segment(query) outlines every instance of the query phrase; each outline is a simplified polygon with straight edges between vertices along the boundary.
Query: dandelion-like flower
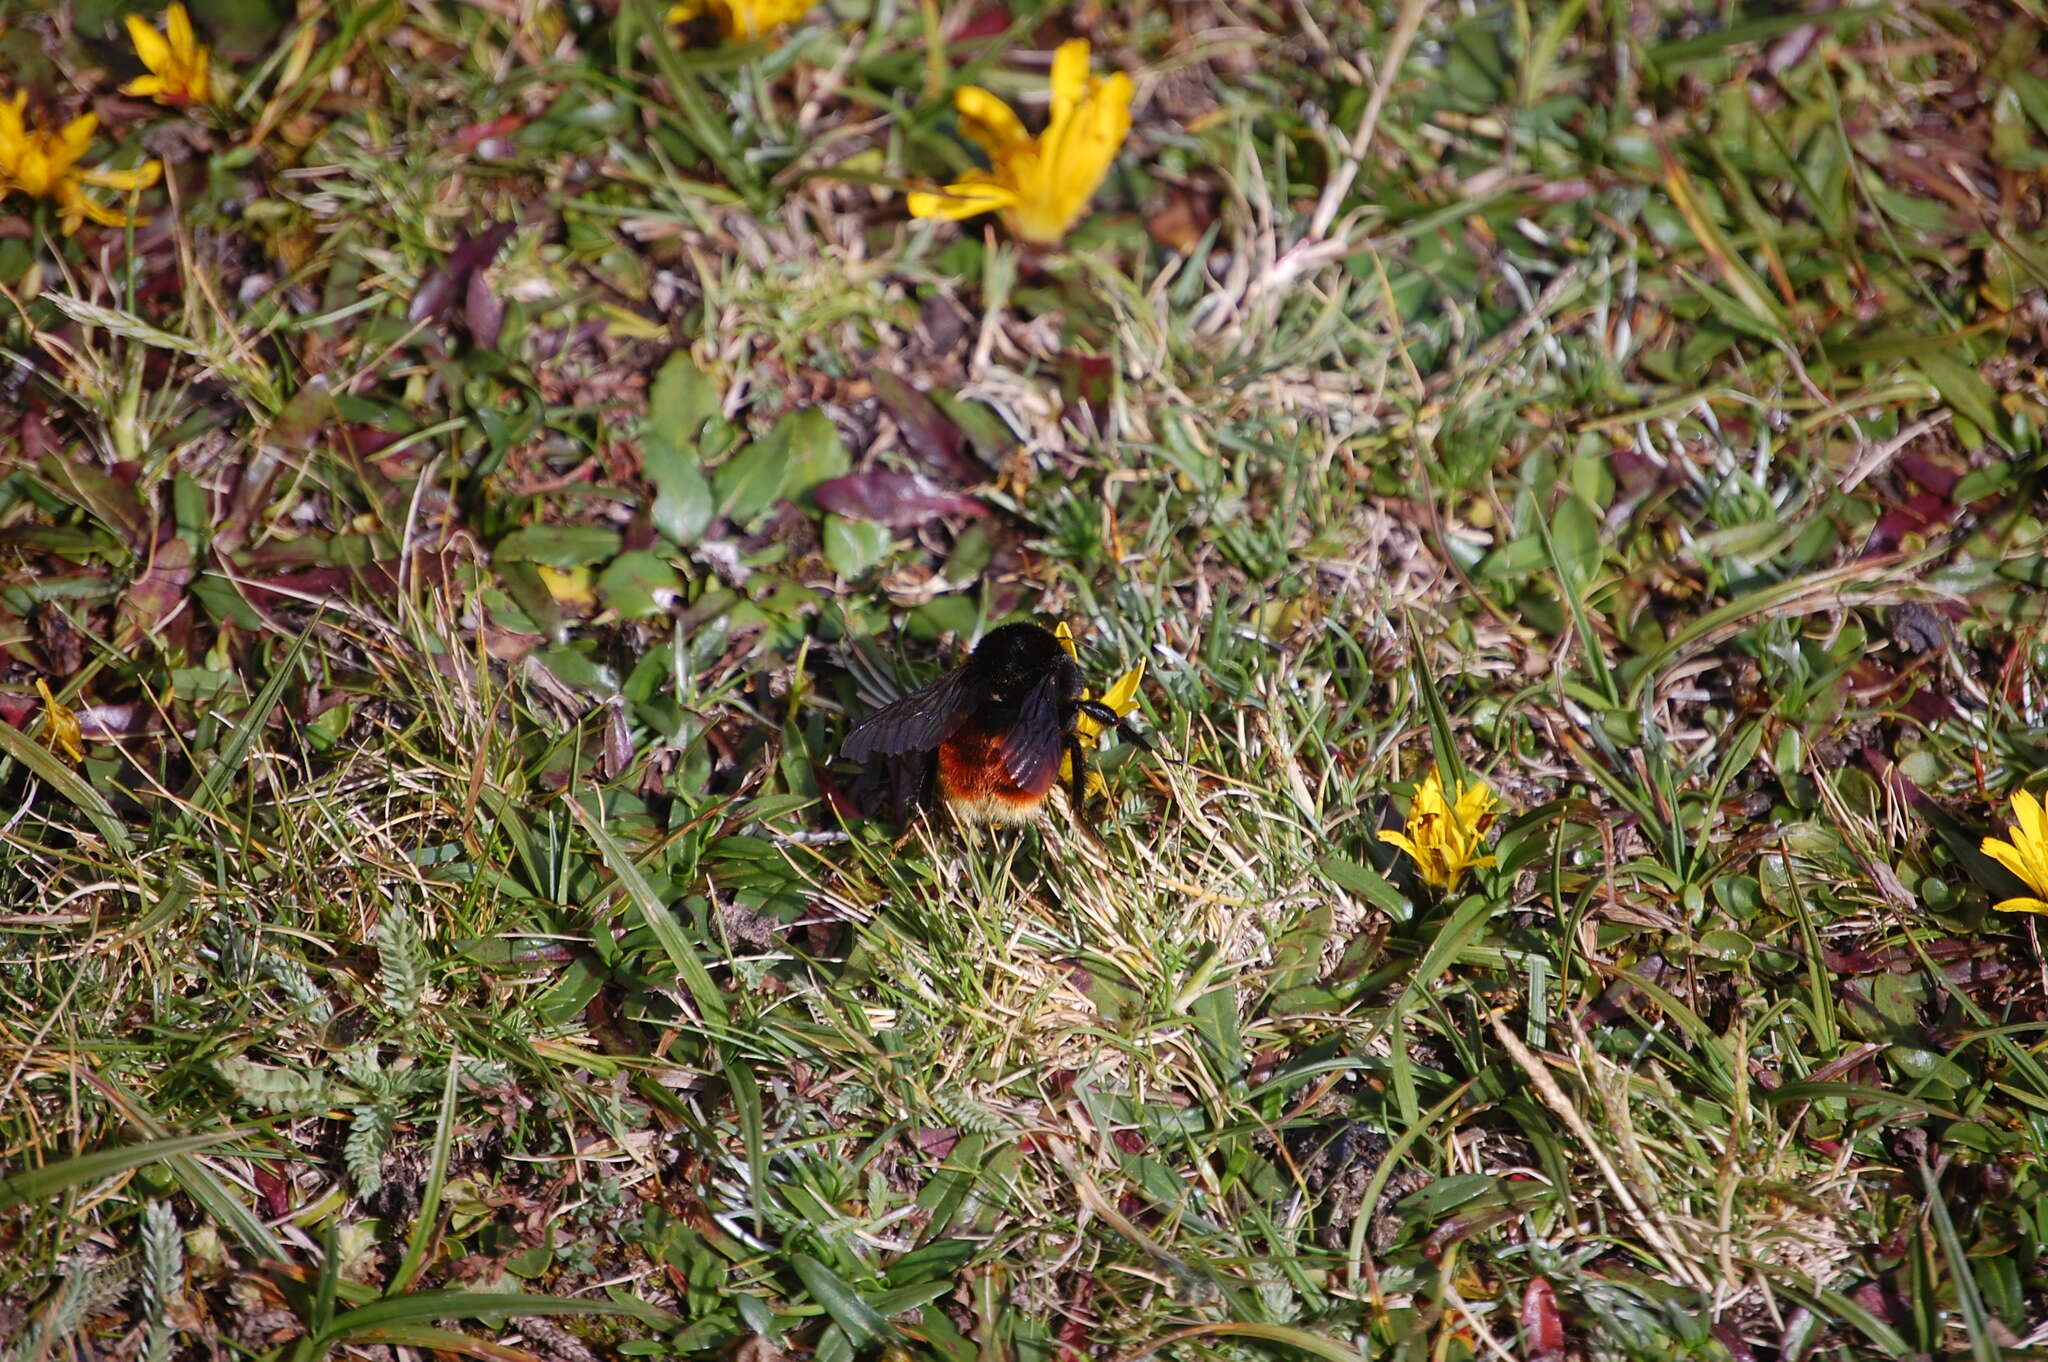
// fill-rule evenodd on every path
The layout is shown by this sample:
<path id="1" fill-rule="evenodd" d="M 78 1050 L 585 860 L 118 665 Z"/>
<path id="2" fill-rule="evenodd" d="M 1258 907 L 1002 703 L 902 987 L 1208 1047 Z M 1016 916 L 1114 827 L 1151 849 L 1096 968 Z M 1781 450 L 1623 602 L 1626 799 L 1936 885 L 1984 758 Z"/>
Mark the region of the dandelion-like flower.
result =
<path id="1" fill-rule="evenodd" d="M 83 191 L 87 186 L 132 192 L 155 185 L 161 174 L 161 164 L 153 160 L 132 171 L 78 169 L 77 163 L 89 147 L 99 123 L 96 114 L 85 114 L 57 130 L 25 126 L 26 93 L 18 91 L 12 101 L 0 103 L 0 196 L 17 191 L 32 197 L 51 199 L 58 204 L 64 233 L 73 234 L 84 220 L 114 227 L 129 225 L 129 217 L 94 200 Z M 136 218 L 138 226 L 148 219 Z"/>
<path id="2" fill-rule="evenodd" d="M 2008 898 L 1993 905 L 1998 911 L 2048 914 L 2048 812 L 2039 798 L 2025 791 L 2017 791 L 2011 796 L 2010 804 L 2016 823 L 2008 831 L 2011 841 L 1985 837 L 1979 851 L 1997 861 L 2027 885 L 2033 895 Z"/>
<path id="3" fill-rule="evenodd" d="M 816 0 L 681 0 L 666 11 L 666 19 L 670 24 L 687 23 L 708 12 L 716 20 L 726 40 L 744 41 L 762 37 L 779 28 L 796 22 L 815 6 Z"/>
<path id="4" fill-rule="evenodd" d="M 128 32 L 139 58 L 151 74 L 134 79 L 121 88 L 124 95 L 153 98 L 159 103 L 176 109 L 209 101 L 209 48 L 199 44 L 184 4 L 174 2 L 165 10 L 165 30 L 160 33 L 139 16 L 131 14 L 125 19 Z"/>
<path id="5" fill-rule="evenodd" d="M 1145 661 L 1141 658 L 1136 665 L 1125 673 L 1102 695 L 1096 696 L 1084 688 L 1080 699 L 1093 700 L 1113 710 L 1122 718 L 1137 709 L 1137 693 L 1145 671 Z M 1107 725 L 1084 712 L 1075 716 L 1074 736 L 1087 747 L 1099 747 Z M 1078 650 L 1070 630 L 1063 620 L 1053 630 L 1055 637 L 1071 658 L 1079 662 Z M 1099 773 L 1092 770 L 1088 773 L 1087 790 L 1090 795 L 1106 791 L 1107 787 Z M 1064 782 L 1072 780 L 1071 757 L 1063 757 L 1060 778 Z"/>
<path id="6" fill-rule="evenodd" d="M 1380 840 L 1400 848 L 1415 861 L 1418 875 L 1427 884 L 1448 891 L 1469 868 L 1494 864 L 1494 856 L 1478 854 L 1495 819 L 1500 800 L 1483 781 L 1461 783 L 1454 805 L 1447 797 L 1438 771 L 1433 768 L 1416 792 L 1409 810 L 1405 832 L 1380 831 Z"/>
<path id="7" fill-rule="evenodd" d="M 1015 237 L 1036 245 L 1056 244 L 1071 229 L 1108 172 L 1130 128 L 1131 78 L 1121 71 L 1099 79 L 1089 72 L 1090 45 L 1078 38 L 1059 46 L 1051 70 L 1051 113 L 1045 130 L 1037 139 L 1028 135 L 1016 113 L 993 93 L 976 86 L 961 86 L 954 97 L 964 133 L 988 154 L 991 170 L 971 173 L 937 191 L 910 194 L 908 209 L 914 217 L 956 220 L 997 211 Z"/>
<path id="8" fill-rule="evenodd" d="M 83 745 L 81 723 L 76 713 L 57 699 L 43 678 L 37 678 L 36 686 L 43 705 L 43 740 L 54 750 L 61 752 L 74 765 L 80 763 L 86 754 Z"/>

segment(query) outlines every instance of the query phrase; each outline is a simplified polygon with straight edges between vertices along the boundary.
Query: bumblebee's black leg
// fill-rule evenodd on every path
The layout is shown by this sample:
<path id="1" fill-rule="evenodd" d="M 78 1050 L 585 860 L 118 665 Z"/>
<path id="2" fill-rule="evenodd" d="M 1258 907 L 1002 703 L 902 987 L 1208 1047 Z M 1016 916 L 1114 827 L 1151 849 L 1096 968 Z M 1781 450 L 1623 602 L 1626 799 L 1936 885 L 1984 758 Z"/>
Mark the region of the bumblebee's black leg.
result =
<path id="1" fill-rule="evenodd" d="M 1151 743 L 1137 730 L 1131 726 L 1127 717 L 1119 714 L 1113 708 L 1094 700 L 1077 701 L 1076 710 L 1107 727 L 1113 728 L 1128 741 L 1141 750 L 1152 754 L 1155 750 Z"/>
<path id="2" fill-rule="evenodd" d="M 1084 827 L 1088 825 L 1085 803 L 1087 769 L 1084 748 L 1077 738 L 1070 734 L 1064 740 L 1070 768 L 1070 797 L 1076 822 Z"/>

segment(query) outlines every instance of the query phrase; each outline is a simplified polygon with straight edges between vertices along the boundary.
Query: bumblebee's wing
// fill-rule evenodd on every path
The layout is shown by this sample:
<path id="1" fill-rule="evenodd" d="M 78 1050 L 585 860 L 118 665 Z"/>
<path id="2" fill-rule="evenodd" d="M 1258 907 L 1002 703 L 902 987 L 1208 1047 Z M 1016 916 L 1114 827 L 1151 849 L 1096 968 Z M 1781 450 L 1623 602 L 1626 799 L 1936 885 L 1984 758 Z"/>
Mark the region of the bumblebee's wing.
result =
<path id="1" fill-rule="evenodd" d="M 904 696 L 874 712 L 852 730 L 842 744 L 840 754 L 848 760 L 864 762 L 875 756 L 892 756 L 933 749 L 958 729 L 966 716 L 959 705 L 962 698 L 962 672 L 957 669 L 934 683 Z"/>
<path id="2" fill-rule="evenodd" d="M 1056 773 L 1066 736 L 1060 713 L 1059 675 L 1050 670 L 1026 696 L 1010 729 L 1002 742 L 1002 758 L 1007 772 L 1019 787 L 1029 790 L 1043 790 L 1049 787 Z"/>

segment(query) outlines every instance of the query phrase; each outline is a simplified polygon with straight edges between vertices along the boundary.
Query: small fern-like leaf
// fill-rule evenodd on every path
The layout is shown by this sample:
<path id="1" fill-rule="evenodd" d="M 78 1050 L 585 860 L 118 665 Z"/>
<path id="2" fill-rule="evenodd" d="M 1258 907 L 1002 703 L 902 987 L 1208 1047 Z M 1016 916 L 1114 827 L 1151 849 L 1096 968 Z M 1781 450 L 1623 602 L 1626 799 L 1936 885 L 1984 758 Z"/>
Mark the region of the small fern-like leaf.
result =
<path id="1" fill-rule="evenodd" d="M 395 1114 L 382 1104 L 353 1108 L 352 1126 L 344 1144 L 344 1161 L 359 1196 L 366 1199 L 375 1195 L 382 1185 L 382 1164 L 395 1124 Z"/>
<path id="2" fill-rule="evenodd" d="M 279 952 L 265 950 L 260 957 L 260 966 L 265 974 L 275 982 L 300 1016 L 315 1026 L 325 1025 L 332 1018 L 333 1010 L 330 1000 L 301 963 Z"/>
<path id="3" fill-rule="evenodd" d="M 100 1271 L 90 1264 L 74 1263 L 38 1313 L 34 1315 L 11 1352 L 6 1355 L 10 1362 L 25 1362 L 29 1359 L 43 1359 L 63 1344 L 67 1344 L 77 1338 L 85 1320 L 104 1292 L 105 1284 Z"/>
<path id="4" fill-rule="evenodd" d="M 183 1291 L 184 1245 L 175 1215 L 168 1202 L 150 1201 L 144 1208 L 141 1235 L 142 1276 L 141 1281 L 142 1315 L 147 1327 L 146 1362 L 170 1362 L 175 1332 L 170 1313 Z"/>
<path id="5" fill-rule="evenodd" d="M 964 1131 L 977 1134 L 996 1134 L 1010 1129 L 1013 1123 L 1009 1115 L 957 1088 L 947 1088 L 934 1094 L 933 1101 L 938 1110 L 955 1126 Z"/>
<path id="6" fill-rule="evenodd" d="M 226 1056 L 213 1061 L 214 1070 L 234 1089 L 243 1101 L 264 1110 L 277 1113 L 300 1111 L 323 1105 L 328 1085 L 323 1077 L 298 1070 L 261 1064 L 242 1056 Z"/>
<path id="7" fill-rule="evenodd" d="M 425 943 L 411 914 L 403 908 L 392 906 L 381 915 L 375 929 L 375 939 L 379 954 L 377 989 L 378 1001 L 387 1014 L 401 1021 L 413 1020 L 424 993 L 430 964 Z"/>

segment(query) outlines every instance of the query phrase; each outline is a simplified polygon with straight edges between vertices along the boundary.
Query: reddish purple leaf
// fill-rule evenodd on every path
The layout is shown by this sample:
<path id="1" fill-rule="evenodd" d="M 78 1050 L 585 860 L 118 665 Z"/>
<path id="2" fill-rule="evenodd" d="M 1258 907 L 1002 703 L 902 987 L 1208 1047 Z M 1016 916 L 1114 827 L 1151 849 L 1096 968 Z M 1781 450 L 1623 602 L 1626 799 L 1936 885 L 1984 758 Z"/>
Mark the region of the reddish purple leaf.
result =
<path id="1" fill-rule="evenodd" d="M 505 315 L 505 306 L 491 288 L 486 274 L 480 270 L 470 274 L 467 284 L 464 308 L 464 321 L 473 341 L 480 349 L 491 350 L 497 347 Z"/>
<path id="2" fill-rule="evenodd" d="M 528 120 L 524 114 L 507 114 L 488 121 L 466 125 L 457 131 L 453 140 L 457 149 L 466 152 L 475 150 L 487 142 L 494 142 L 507 137 L 521 129 Z"/>
<path id="3" fill-rule="evenodd" d="M 1717 1323 L 1712 1326 L 1713 1333 L 1727 1351 L 1732 1362 L 1756 1362 L 1756 1355 L 1741 1336 L 1731 1325 L 1724 1323 Z"/>
<path id="4" fill-rule="evenodd" d="M 63 494 L 98 518 L 107 528 L 117 534 L 132 552 L 143 554 L 149 541 L 149 516 L 133 487 L 133 466 L 118 466 L 110 473 L 82 457 L 53 452 L 42 459 L 38 471 Z"/>
<path id="5" fill-rule="evenodd" d="M 921 474 L 877 472 L 836 477 L 818 484 L 812 493 L 819 507 L 847 518 L 875 522 L 893 529 L 911 528 L 948 515 L 988 515 L 990 509 L 975 498 L 946 491 Z"/>
<path id="6" fill-rule="evenodd" d="M 185 603 L 186 589 L 195 576 L 194 553 L 188 541 L 173 535 L 157 546 L 153 559 L 146 570 L 131 584 L 119 602 L 115 642 L 123 649 L 130 648 L 145 635 L 156 633 Z"/>
<path id="7" fill-rule="evenodd" d="M 965 433 L 923 393 L 913 389 L 887 370 L 877 370 L 871 376 L 877 399 L 898 423 L 906 449 L 934 474 L 959 481 L 977 481 L 986 471 L 968 451 Z"/>
<path id="8" fill-rule="evenodd" d="M 482 232 L 465 237 L 449 254 L 441 265 L 430 271 L 423 277 L 408 308 L 407 321 L 416 324 L 437 318 L 447 311 L 461 292 L 466 292 L 471 277 L 489 264 L 516 229 L 517 223 L 501 222 Z"/>
<path id="9" fill-rule="evenodd" d="M 1563 1323 L 1556 1304 L 1554 1290 L 1546 1278 L 1538 1276 L 1531 1279 L 1525 1291 L 1521 1314 L 1521 1320 L 1526 1342 L 1525 1358 L 1530 1362 L 1556 1362 L 1564 1356 L 1566 1342 Z"/>
<path id="10" fill-rule="evenodd" d="M 1069 405 L 1085 405 L 1100 428 L 1107 425 L 1115 384 L 1115 372 L 1110 357 L 1064 352 L 1055 360 L 1055 370 L 1060 377 L 1063 394 Z"/>

